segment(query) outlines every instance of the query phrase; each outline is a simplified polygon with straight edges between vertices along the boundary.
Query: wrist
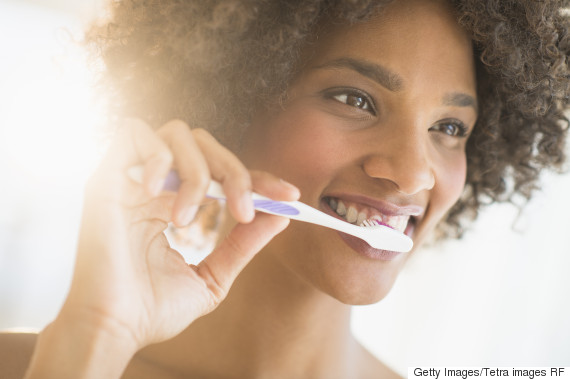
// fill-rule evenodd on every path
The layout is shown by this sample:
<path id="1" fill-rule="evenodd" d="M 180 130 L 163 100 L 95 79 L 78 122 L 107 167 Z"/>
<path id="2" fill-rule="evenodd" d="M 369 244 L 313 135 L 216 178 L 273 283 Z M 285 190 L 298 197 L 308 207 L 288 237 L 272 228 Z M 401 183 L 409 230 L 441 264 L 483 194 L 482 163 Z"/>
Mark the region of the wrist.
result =
<path id="1" fill-rule="evenodd" d="M 123 330 L 102 319 L 86 319 L 62 312 L 59 316 L 40 333 L 27 375 L 26 379 L 44 378 L 119 378 L 127 366 L 130 360 L 137 350 L 137 345 L 132 337 Z"/>

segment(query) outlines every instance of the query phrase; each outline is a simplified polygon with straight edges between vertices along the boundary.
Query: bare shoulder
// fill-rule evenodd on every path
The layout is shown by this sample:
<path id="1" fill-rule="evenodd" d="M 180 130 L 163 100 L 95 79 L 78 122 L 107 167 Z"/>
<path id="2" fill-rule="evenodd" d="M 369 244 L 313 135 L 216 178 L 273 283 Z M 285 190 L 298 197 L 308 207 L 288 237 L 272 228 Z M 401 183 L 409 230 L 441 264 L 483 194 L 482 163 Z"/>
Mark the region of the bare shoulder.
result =
<path id="1" fill-rule="evenodd" d="M 0 332 L 0 378 L 11 379 L 19 379 L 23 378 L 33 352 L 37 338 L 37 333 L 32 333 Z"/>
<path id="2" fill-rule="evenodd" d="M 364 379 L 373 379 L 377 378 L 388 379 L 402 379 L 402 376 L 401 376 L 379 360 L 365 348 L 360 344 L 358 344 L 360 351 L 359 350 L 360 370 L 360 377 Z"/>

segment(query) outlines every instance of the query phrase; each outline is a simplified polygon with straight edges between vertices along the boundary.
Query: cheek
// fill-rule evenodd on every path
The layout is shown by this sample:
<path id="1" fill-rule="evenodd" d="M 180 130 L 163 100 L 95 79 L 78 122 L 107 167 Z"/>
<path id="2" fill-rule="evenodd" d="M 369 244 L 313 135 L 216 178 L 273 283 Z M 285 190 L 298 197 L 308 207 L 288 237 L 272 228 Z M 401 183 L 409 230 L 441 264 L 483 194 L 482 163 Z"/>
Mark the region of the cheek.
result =
<path id="1" fill-rule="evenodd" d="M 294 112 L 285 112 L 269 123 L 258 123 L 252 126 L 251 133 L 248 133 L 241 157 L 247 167 L 266 171 L 283 178 L 298 186 L 302 190 L 308 185 L 315 183 L 329 174 L 335 168 L 339 167 L 341 158 L 346 155 L 344 149 L 343 138 L 335 133 L 328 120 L 315 112 L 298 110 Z"/>
<path id="2" fill-rule="evenodd" d="M 433 191 L 431 201 L 434 208 L 437 208 L 437 221 L 442 218 L 457 201 L 461 195 L 465 184 L 466 172 L 466 159 L 465 154 L 461 154 L 461 155 L 452 159 L 446 159 L 447 164 L 441 166 L 436 173 L 436 186 Z"/>

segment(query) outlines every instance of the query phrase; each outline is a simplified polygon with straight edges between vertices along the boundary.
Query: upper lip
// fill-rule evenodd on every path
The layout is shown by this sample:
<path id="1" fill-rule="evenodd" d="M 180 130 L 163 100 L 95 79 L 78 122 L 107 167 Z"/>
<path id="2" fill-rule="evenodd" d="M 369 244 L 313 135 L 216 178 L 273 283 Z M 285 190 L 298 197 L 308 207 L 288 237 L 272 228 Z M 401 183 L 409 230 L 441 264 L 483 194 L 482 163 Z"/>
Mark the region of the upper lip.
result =
<path id="1" fill-rule="evenodd" d="M 395 203 L 368 196 L 359 194 L 342 194 L 339 193 L 335 194 L 327 194 L 324 198 L 334 198 L 343 201 L 357 203 L 376 210 L 382 214 L 388 216 L 406 216 L 419 217 L 424 213 L 425 209 L 423 206 L 412 204 L 395 204 Z"/>

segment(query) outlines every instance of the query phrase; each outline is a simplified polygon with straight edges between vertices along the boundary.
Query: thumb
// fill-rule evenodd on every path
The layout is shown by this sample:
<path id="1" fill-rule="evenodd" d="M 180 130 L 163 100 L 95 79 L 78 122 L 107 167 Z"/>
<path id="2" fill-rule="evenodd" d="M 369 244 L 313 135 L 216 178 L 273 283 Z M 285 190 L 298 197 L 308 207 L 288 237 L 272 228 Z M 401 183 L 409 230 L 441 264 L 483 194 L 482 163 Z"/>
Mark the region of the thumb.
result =
<path id="1" fill-rule="evenodd" d="M 266 214 L 258 213 L 252 222 L 248 224 L 239 224 L 234 227 L 230 233 L 213 252 L 200 262 L 196 268 L 196 272 L 200 275 L 214 296 L 218 303 L 223 300 L 237 276 L 242 270 L 261 249 L 276 235 L 285 229 L 289 223 L 289 219 L 282 217 Z"/>

